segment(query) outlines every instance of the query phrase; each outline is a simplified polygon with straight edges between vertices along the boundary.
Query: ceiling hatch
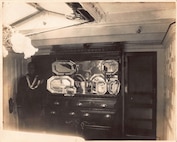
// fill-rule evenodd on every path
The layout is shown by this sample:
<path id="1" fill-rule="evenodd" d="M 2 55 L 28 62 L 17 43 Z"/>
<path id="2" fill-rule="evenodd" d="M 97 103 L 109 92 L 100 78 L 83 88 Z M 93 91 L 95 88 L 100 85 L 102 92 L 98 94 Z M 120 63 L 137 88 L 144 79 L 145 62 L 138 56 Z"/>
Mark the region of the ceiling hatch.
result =
<path id="1" fill-rule="evenodd" d="M 62 2 L 54 3 L 32 3 L 12 2 L 6 2 L 4 3 L 3 4 L 3 25 L 9 25 L 11 26 L 25 35 L 29 36 L 37 33 L 41 33 L 52 30 L 70 27 L 70 26 L 74 26 L 94 21 L 94 18 L 78 3 L 66 3 Z"/>

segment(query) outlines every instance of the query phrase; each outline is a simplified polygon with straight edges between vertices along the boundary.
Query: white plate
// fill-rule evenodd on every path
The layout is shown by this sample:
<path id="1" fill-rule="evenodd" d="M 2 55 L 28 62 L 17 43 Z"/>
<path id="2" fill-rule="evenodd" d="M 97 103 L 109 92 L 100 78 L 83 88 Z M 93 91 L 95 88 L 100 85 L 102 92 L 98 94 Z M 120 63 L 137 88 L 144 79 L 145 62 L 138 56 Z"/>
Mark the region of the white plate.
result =
<path id="1" fill-rule="evenodd" d="M 100 74 L 95 74 L 90 78 L 91 84 L 91 92 L 94 94 L 100 95 L 104 95 L 107 91 L 107 84 L 104 78 L 104 75 Z"/>
<path id="2" fill-rule="evenodd" d="M 118 77 L 114 77 L 110 78 L 110 80 L 108 82 L 108 92 L 113 95 L 117 95 L 119 93 L 120 89 L 120 80 L 119 82 Z"/>
<path id="3" fill-rule="evenodd" d="M 74 88 L 74 80 L 68 76 L 54 76 L 50 77 L 47 81 L 47 90 L 48 90 L 52 93 L 59 93 L 63 94 L 67 93 L 66 87 L 67 88 Z"/>
<path id="4" fill-rule="evenodd" d="M 102 62 L 102 72 L 108 74 L 108 75 L 112 75 L 116 73 L 119 69 L 119 65 L 117 61 L 113 60 L 106 60 Z"/>
<path id="5" fill-rule="evenodd" d="M 56 74 L 57 75 L 71 75 L 76 72 L 76 64 L 72 61 L 68 60 L 70 61 L 56 61 L 52 63 L 52 72 Z"/>

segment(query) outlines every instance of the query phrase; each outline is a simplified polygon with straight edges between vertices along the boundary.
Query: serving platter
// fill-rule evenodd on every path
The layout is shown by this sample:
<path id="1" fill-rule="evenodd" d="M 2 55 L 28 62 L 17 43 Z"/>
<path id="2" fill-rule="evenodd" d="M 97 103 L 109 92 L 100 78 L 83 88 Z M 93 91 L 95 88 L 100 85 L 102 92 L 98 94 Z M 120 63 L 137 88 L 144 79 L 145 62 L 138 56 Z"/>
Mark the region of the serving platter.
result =
<path id="1" fill-rule="evenodd" d="M 65 93 L 71 92 L 76 93 L 76 88 L 74 86 L 74 81 L 71 77 L 67 76 L 54 76 L 50 77 L 47 81 L 47 90 L 51 92 L 52 93 L 67 94 Z"/>
<path id="2" fill-rule="evenodd" d="M 52 72 L 56 74 L 57 75 L 71 75 L 76 72 L 76 65 L 73 61 L 69 60 L 70 61 L 56 61 L 52 63 Z"/>
<path id="3" fill-rule="evenodd" d="M 106 60 L 102 62 L 101 66 L 102 72 L 108 75 L 114 75 L 119 69 L 119 65 L 117 61 L 113 60 Z"/>

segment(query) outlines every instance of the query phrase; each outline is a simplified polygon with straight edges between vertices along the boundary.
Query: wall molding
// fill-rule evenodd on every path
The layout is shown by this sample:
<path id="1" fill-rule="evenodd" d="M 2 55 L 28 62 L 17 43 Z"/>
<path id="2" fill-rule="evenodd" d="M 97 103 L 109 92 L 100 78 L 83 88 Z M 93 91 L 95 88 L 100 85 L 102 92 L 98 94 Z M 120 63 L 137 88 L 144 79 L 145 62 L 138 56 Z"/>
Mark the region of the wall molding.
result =
<path id="1" fill-rule="evenodd" d="M 165 47 L 170 41 L 171 43 L 172 38 L 176 38 L 176 23 L 172 24 L 171 24 L 166 34 L 166 36 L 165 36 L 163 41 L 162 43 Z"/>

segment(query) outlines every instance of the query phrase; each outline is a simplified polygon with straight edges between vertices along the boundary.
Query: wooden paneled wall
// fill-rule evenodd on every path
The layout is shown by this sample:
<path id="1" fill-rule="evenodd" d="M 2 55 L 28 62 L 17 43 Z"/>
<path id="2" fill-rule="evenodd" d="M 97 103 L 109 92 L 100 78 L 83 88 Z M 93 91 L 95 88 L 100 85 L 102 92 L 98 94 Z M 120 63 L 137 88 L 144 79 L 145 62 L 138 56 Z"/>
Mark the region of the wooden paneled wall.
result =
<path id="1" fill-rule="evenodd" d="M 176 138 L 176 116 L 176 94 L 177 96 L 176 87 L 176 41 L 175 34 L 176 28 L 174 24 L 170 29 L 168 33 L 164 42 L 165 52 L 165 73 L 164 78 L 165 86 L 164 84 L 165 92 L 165 104 L 164 113 L 165 117 L 164 130 L 164 138 L 168 140 L 175 140 Z"/>
<path id="2" fill-rule="evenodd" d="M 16 94 L 17 90 L 17 84 L 19 77 L 26 73 L 26 67 L 28 60 L 24 60 L 23 54 L 19 54 L 9 53 L 9 55 L 7 57 L 3 58 L 3 128 L 8 130 L 11 129 L 15 130 L 18 129 L 18 124 L 17 111 L 15 107 L 12 113 L 9 113 L 9 99 L 11 98 L 15 101 Z"/>

